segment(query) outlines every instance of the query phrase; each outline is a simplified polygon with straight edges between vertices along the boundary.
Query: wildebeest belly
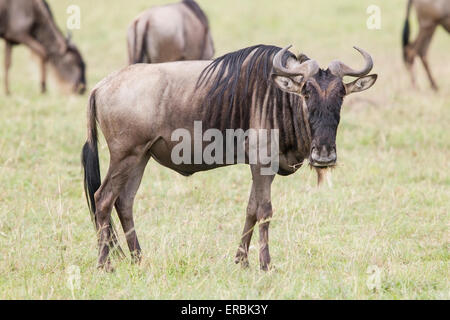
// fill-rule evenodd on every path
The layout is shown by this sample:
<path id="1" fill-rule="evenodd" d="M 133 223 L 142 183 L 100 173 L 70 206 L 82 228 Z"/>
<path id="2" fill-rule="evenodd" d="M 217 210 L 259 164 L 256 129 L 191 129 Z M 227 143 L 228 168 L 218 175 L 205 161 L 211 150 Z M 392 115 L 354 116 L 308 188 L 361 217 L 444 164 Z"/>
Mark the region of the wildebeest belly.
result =
<path id="1" fill-rule="evenodd" d="M 192 144 L 190 149 L 184 151 L 192 151 L 189 155 L 189 160 L 179 163 L 174 157 L 173 151 L 175 146 L 179 142 L 169 141 L 168 142 L 165 138 L 161 137 L 154 142 L 149 151 L 151 155 L 156 161 L 162 165 L 175 171 L 183 175 L 188 176 L 193 174 L 197 172 L 210 170 L 221 167 L 226 166 L 231 164 L 226 164 L 224 160 L 220 163 L 215 163 L 209 164 L 204 161 L 205 159 L 200 155 L 196 161 L 195 156 L 194 146 Z M 196 153 L 203 153 L 203 148 Z"/>
<path id="2" fill-rule="evenodd" d="M 193 173 L 210 170 L 221 167 L 236 164 L 250 164 L 255 162 L 249 156 L 248 147 L 240 148 L 236 144 L 232 147 L 224 145 L 217 145 L 220 149 L 220 157 L 211 157 L 210 153 L 205 150 L 210 142 L 204 142 L 196 147 L 195 142 L 184 144 L 185 147 L 181 153 L 179 147 L 182 142 L 169 140 L 169 137 L 159 136 L 153 143 L 149 151 L 152 157 L 163 166 L 170 168 L 183 175 L 192 175 Z M 290 153 L 278 155 L 279 165 L 276 171 L 277 174 L 285 176 L 295 173 L 303 164 L 304 158 L 300 155 L 291 151 Z M 186 152 L 187 152 L 187 157 L 179 157 Z M 274 169 L 273 163 L 270 163 Z"/>

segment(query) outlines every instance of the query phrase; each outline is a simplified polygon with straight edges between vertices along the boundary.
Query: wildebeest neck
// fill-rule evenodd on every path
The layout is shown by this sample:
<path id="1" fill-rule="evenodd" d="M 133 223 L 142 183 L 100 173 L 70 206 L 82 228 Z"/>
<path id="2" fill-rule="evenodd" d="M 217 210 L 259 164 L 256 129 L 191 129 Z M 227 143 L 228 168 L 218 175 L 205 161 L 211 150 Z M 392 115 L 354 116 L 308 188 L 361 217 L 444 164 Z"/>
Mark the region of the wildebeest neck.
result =
<path id="1" fill-rule="evenodd" d="M 47 52 L 50 56 L 60 55 L 62 50 L 66 47 L 66 40 L 54 21 L 52 13 L 48 5 L 45 1 L 37 1 L 36 4 L 37 5 L 36 9 L 38 12 L 37 16 L 37 20 L 34 27 L 32 31 L 33 36 L 37 40 L 46 48 Z"/>
<path id="2" fill-rule="evenodd" d="M 273 57 L 281 48 L 273 46 L 258 45 L 227 54 L 214 60 L 200 75 L 197 86 L 204 87 L 207 91 L 203 105 L 205 126 L 209 128 L 216 128 L 223 131 L 227 129 L 241 129 L 246 130 L 250 128 L 278 129 L 280 136 L 280 152 L 297 151 L 304 157 L 308 156 L 310 143 L 308 122 L 305 117 L 307 116 L 303 107 L 302 100 L 299 96 L 284 92 L 274 85 L 271 79 L 272 63 Z M 283 57 L 283 64 L 290 57 L 295 57 L 290 53 L 286 53 Z"/>

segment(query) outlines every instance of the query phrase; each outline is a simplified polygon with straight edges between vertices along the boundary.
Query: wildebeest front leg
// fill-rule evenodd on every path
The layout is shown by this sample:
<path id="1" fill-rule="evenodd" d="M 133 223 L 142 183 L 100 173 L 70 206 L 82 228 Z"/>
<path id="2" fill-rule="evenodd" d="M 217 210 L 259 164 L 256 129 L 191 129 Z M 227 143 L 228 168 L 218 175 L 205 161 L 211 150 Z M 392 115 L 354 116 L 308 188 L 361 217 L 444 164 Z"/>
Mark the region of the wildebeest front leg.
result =
<path id="1" fill-rule="evenodd" d="M 241 263 L 243 267 L 248 267 L 248 251 L 254 227 L 257 221 L 261 224 L 259 225 L 260 239 L 260 251 L 259 255 L 260 261 L 260 266 L 262 270 L 268 270 L 270 262 L 270 258 L 268 242 L 268 235 L 270 220 L 272 216 L 272 210 L 270 194 L 271 184 L 274 178 L 274 175 L 261 175 L 261 166 L 252 165 L 251 168 L 253 181 L 247 209 L 246 219 L 240 245 L 237 252 L 235 260 L 236 263 Z"/>
<path id="2" fill-rule="evenodd" d="M 5 71 L 4 76 L 5 94 L 8 95 L 10 94 L 9 85 L 9 70 L 11 66 L 12 45 L 10 41 L 5 41 L 5 56 L 4 65 Z"/>
<path id="3" fill-rule="evenodd" d="M 256 214 L 257 210 L 257 205 L 255 195 L 255 183 L 252 183 L 252 186 L 247 207 L 246 218 L 244 228 L 242 235 L 240 244 L 238 250 L 236 254 L 235 263 L 240 263 L 244 267 L 249 267 L 248 258 L 248 252 L 253 232 L 253 230 L 257 220 Z"/>
<path id="4" fill-rule="evenodd" d="M 266 272 L 269 268 L 270 263 L 269 244 L 269 226 L 272 215 L 271 192 L 271 185 L 275 175 L 261 175 L 261 166 L 252 166 L 252 172 L 253 182 L 255 189 L 255 199 L 257 207 L 256 212 L 256 217 L 259 224 L 259 232 L 260 240 L 259 238 L 260 245 L 259 252 L 260 268 Z"/>
<path id="5" fill-rule="evenodd" d="M 22 43 L 29 47 L 32 51 L 32 52 L 36 54 L 40 60 L 41 74 L 41 91 L 43 94 L 46 90 L 46 83 L 45 77 L 46 79 L 46 74 L 45 65 L 48 58 L 48 55 L 46 50 L 43 45 L 39 43 L 39 42 L 29 35 L 27 34 L 21 34 L 14 37 L 14 38 L 17 42 Z"/>
<path id="6" fill-rule="evenodd" d="M 42 59 L 47 60 L 47 54 L 46 50 L 43 45 L 42 45 L 36 40 L 29 35 L 27 34 L 22 34 L 15 37 L 14 38 L 17 42 L 22 43 L 27 46 L 36 54 Z"/>

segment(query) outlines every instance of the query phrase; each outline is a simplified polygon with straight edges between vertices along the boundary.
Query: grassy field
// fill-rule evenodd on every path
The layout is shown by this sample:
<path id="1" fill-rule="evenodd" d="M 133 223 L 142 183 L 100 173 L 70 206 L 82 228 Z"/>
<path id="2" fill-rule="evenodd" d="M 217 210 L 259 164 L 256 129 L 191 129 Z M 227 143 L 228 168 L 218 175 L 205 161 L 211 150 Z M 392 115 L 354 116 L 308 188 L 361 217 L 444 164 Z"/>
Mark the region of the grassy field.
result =
<path id="1" fill-rule="evenodd" d="M 400 36 L 405 12 L 405 1 L 357 0 L 328 1 L 284 0 L 273 1 L 201 0 L 201 4 L 209 15 L 218 55 L 254 44 L 293 45 L 325 66 L 336 57 L 357 67 L 363 63 L 351 46 L 358 45 L 373 54 L 378 81 L 368 92 L 349 97 L 344 103 L 338 135 L 339 165 L 333 173 L 334 188 L 317 190 L 315 173 L 306 166 L 293 176 L 275 178 L 272 192 L 274 216 L 270 231 L 271 256 L 276 270 L 266 273 L 259 271 L 256 233 L 250 253 L 250 269 L 244 270 L 233 262 L 243 225 L 251 178 L 248 166 L 233 166 L 185 178 L 150 161 L 135 204 L 135 220 L 144 255 L 142 265 L 133 266 L 127 261 L 114 261 L 116 272 L 108 274 L 96 270 L 96 240 L 83 193 L 80 151 L 86 137 L 85 113 L 88 96 L 68 96 L 61 94 L 54 82 L 47 95 L 39 95 L 37 65 L 26 48 L 14 48 L 11 82 L 12 96 L 7 97 L 0 91 L 0 299 L 126 299 L 223 299 L 449 299 L 450 121 L 450 40 L 443 29 L 438 30 L 431 47 L 430 61 L 441 88 L 438 94 L 431 92 L 423 70 L 419 71 L 420 90 L 413 91 L 401 60 Z M 127 25 L 138 12 L 162 1 L 137 0 L 127 1 L 49 0 L 59 25 L 65 27 L 67 5 L 80 4 L 82 16 L 81 30 L 74 31 L 74 40 L 86 58 L 89 88 L 108 74 L 124 66 L 127 62 L 125 37 Z M 368 30 L 366 8 L 372 4 L 381 6 L 382 30 Z M 108 165 L 107 148 L 102 140 L 101 153 L 103 175 Z M 379 275 L 378 289 L 372 290 L 368 284 Z M 418 28 L 414 20 L 414 36 Z M 126 247 L 122 231 L 121 242 Z"/>

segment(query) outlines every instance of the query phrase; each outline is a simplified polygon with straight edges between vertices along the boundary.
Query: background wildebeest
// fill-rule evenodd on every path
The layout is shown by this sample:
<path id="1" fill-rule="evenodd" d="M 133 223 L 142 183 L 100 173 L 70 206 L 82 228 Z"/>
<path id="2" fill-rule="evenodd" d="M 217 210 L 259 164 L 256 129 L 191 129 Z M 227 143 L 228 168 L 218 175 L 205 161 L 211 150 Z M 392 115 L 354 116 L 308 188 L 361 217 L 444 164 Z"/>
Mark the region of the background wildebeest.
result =
<path id="1" fill-rule="evenodd" d="M 208 19 L 203 11 L 194 0 L 184 0 L 179 3 L 154 7 L 140 14 L 129 26 L 127 36 L 129 60 L 129 64 L 138 63 L 154 63 L 185 60 L 207 60 L 212 58 L 214 54 L 214 46 L 210 30 Z"/>
<path id="2" fill-rule="evenodd" d="M 411 76 L 412 81 L 414 88 L 416 85 L 416 81 L 413 69 L 414 58 L 419 55 L 427 74 L 432 87 L 436 91 L 438 88 L 436 82 L 432 76 L 427 57 L 429 46 L 436 28 L 440 25 L 448 32 L 450 32 L 450 0 L 408 0 L 406 18 L 403 33 L 403 57 Z M 417 13 L 420 29 L 417 37 L 411 44 L 409 40 L 410 34 L 410 29 L 409 18 L 412 5 L 414 5 Z"/>
<path id="3" fill-rule="evenodd" d="M 53 66 L 59 79 L 65 84 L 70 86 L 72 91 L 80 94 L 84 93 L 86 86 L 85 69 L 85 65 L 78 49 L 65 38 L 56 25 L 49 7 L 47 3 L 43 0 L 0 0 L 0 37 L 5 40 L 5 92 L 9 94 L 9 81 L 8 77 L 11 64 L 12 46 L 18 44 L 23 44 L 30 48 L 40 59 L 41 75 L 41 91 L 46 92 L 46 64 L 48 63 Z"/>
<path id="4" fill-rule="evenodd" d="M 184 175 L 220 167 L 226 163 L 175 164 L 171 158 L 171 152 L 177 143 L 171 139 L 171 135 L 177 128 L 185 128 L 193 137 L 194 121 L 202 121 L 204 129 L 213 128 L 224 133 L 226 129 L 279 129 L 279 175 L 289 175 L 296 172 L 306 158 L 313 167 L 322 168 L 334 166 L 336 162 L 336 133 L 340 118 L 340 109 L 346 95 L 368 89 L 375 83 L 377 75 L 368 75 L 374 65 L 370 55 L 361 49 L 357 49 L 365 58 L 365 66 L 360 70 L 355 70 L 339 61 L 333 61 L 326 70 L 320 69 L 316 61 L 302 55 L 297 58 L 286 49 L 271 46 L 259 45 L 227 54 L 212 61 L 177 62 L 148 65 L 133 65 L 104 79 L 93 90 L 88 108 L 88 137 L 82 153 L 86 193 L 99 235 L 99 255 L 98 266 L 110 270 L 109 249 L 113 246 L 112 231 L 110 226 L 111 210 L 115 206 L 134 260 L 139 260 L 141 251 L 135 230 L 132 210 L 134 199 L 147 163 L 151 157 L 161 164 Z M 271 187 L 274 175 L 261 175 L 261 169 L 266 166 L 259 162 L 251 165 L 253 181 L 241 243 L 236 255 L 236 263 L 248 264 L 248 250 L 254 226 L 259 221 L 260 243 L 260 267 L 267 271 L 270 261 L 268 238 L 269 224 L 272 216 Z M 97 142 L 97 120 L 104 135 L 110 151 L 110 167 L 105 178 L 101 184 Z M 343 76 L 351 76 L 359 78 L 351 83 L 343 83 Z"/>

